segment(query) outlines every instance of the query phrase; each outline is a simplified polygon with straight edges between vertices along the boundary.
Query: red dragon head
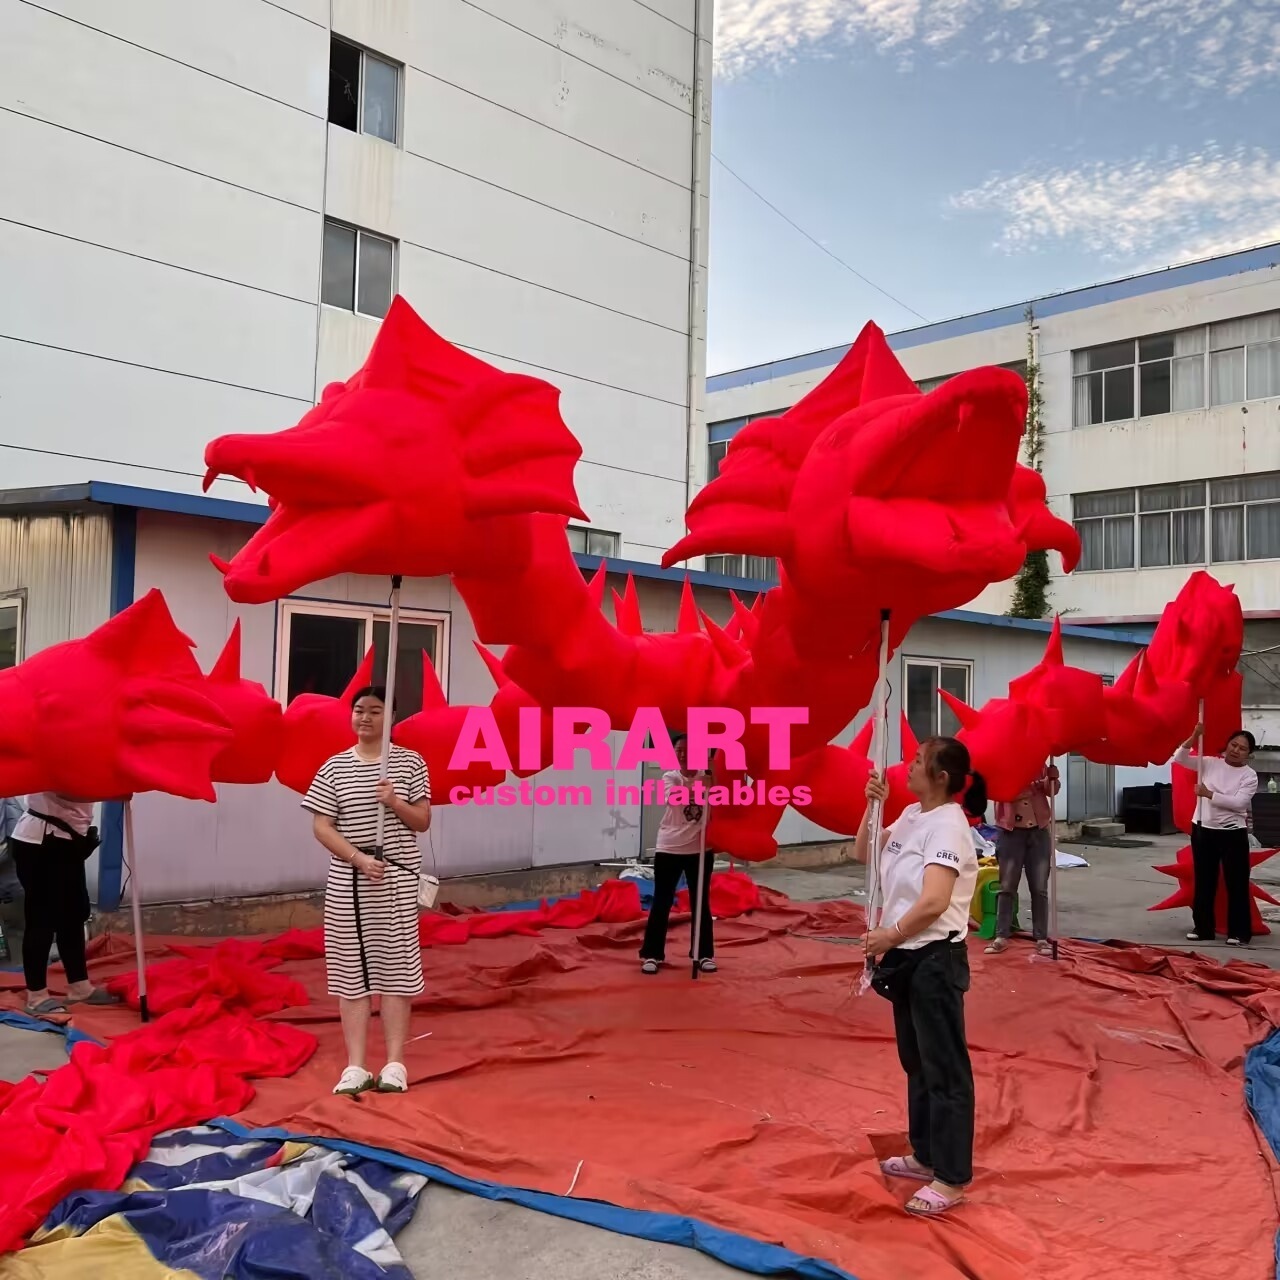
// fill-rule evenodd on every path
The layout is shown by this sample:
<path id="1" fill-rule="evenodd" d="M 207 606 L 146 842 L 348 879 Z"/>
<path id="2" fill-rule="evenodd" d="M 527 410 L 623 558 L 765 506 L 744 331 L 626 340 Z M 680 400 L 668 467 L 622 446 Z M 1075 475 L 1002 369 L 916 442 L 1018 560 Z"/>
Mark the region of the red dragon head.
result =
<path id="1" fill-rule="evenodd" d="M 722 552 L 778 557 L 800 594 L 916 613 L 961 606 L 991 583 L 1014 577 L 1029 551 L 1058 549 L 1070 569 L 1079 555 L 1079 541 L 1074 529 L 1045 509 L 1043 482 L 1016 461 L 1026 416 L 1027 394 L 1023 380 L 1008 370 L 986 368 L 959 375 L 925 396 L 913 385 L 876 326 L 866 326 L 848 354 L 821 385 L 781 416 L 749 423 L 732 441 L 717 478 L 697 495 L 686 518 L 690 533 L 663 557 L 668 565 L 693 555 Z"/>
<path id="2" fill-rule="evenodd" d="M 240 602 L 263 604 L 337 572 L 434 576 L 470 569 L 474 573 L 510 554 L 527 553 L 527 515 L 549 513 L 582 518 L 571 475 L 582 450 L 560 417 L 558 389 L 538 379 L 500 371 L 457 348 L 432 331 L 400 296 L 395 298 L 363 367 L 350 380 L 327 387 L 320 401 L 295 427 L 273 434 L 223 436 L 206 446 L 207 485 L 221 473 L 235 476 L 271 495 L 273 511 L 265 524 L 229 564 L 213 560 L 225 576 L 227 595 Z"/>

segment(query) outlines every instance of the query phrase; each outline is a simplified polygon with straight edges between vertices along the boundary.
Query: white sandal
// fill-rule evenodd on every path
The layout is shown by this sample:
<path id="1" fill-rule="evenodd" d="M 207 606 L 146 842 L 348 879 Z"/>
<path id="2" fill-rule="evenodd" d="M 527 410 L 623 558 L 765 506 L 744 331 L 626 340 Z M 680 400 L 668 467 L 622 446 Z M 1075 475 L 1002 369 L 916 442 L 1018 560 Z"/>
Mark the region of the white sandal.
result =
<path id="1" fill-rule="evenodd" d="M 380 1074 L 377 1083 L 377 1091 L 385 1093 L 405 1093 L 408 1087 L 407 1071 L 404 1065 L 397 1062 L 385 1064 Z"/>
<path id="2" fill-rule="evenodd" d="M 368 1090 L 374 1086 L 374 1078 L 368 1070 L 359 1066 L 349 1065 L 343 1072 L 338 1083 L 333 1090 L 334 1095 L 355 1096 Z"/>

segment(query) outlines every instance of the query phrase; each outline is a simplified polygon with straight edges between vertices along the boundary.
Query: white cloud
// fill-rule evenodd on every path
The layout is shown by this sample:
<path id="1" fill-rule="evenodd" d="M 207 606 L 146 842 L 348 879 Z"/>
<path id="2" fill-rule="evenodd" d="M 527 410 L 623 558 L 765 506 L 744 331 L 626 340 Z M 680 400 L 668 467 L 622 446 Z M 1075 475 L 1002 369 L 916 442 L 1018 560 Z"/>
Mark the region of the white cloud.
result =
<path id="1" fill-rule="evenodd" d="M 981 186 L 951 198 L 951 208 L 963 212 L 995 212 L 1003 220 L 998 246 L 1010 252 L 1021 252 L 1052 243 L 1064 243 L 1096 253 L 1105 260 L 1151 259 L 1151 265 L 1210 256 L 1280 239 L 1280 161 L 1260 150 L 1225 150 L 1211 146 L 1195 153 L 1115 164 L 1102 163 L 993 177 Z"/>
<path id="2" fill-rule="evenodd" d="M 1029 0 L 717 0 L 716 65 L 719 75 L 730 78 L 762 65 L 782 65 L 814 52 L 829 54 L 835 46 L 860 44 L 898 59 L 903 67 L 915 66 L 921 56 L 942 62 L 970 55 L 988 62 L 1051 62 L 1061 80 L 1105 93 L 1146 87 L 1185 96 L 1188 90 L 1215 90 L 1233 95 L 1280 74 L 1280 6 L 1273 0 Z"/>

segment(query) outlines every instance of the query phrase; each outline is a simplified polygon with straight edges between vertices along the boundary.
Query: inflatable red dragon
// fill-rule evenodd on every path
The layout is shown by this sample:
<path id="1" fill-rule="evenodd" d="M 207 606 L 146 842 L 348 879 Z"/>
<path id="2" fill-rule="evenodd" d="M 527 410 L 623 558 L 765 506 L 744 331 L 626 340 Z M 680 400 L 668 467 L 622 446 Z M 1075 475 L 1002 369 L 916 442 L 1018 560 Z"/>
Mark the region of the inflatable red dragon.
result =
<path id="1" fill-rule="evenodd" d="M 881 612 L 889 609 L 891 649 L 922 616 L 965 605 L 987 586 L 1014 576 L 1030 552 L 1057 550 L 1069 572 L 1080 554 L 1076 531 L 1048 510 L 1042 478 L 1017 462 L 1028 402 L 1023 379 L 1001 368 L 974 369 L 923 395 L 907 376 L 878 328 L 869 324 L 835 370 L 791 410 L 748 425 L 731 443 L 718 478 L 701 491 L 687 513 L 688 534 L 663 557 L 666 566 L 708 552 L 776 557 L 781 581 L 723 628 L 697 610 L 687 584 L 675 633 L 646 633 L 632 582 L 605 615 L 603 571 L 588 582 L 572 558 L 565 533 L 568 517 L 583 518 L 572 482 L 580 448 L 559 414 L 557 391 L 547 383 L 497 370 L 446 342 L 397 297 L 361 371 L 334 385 L 298 426 L 277 434 L 219 437 L 206 450 L 209 476 L 232 475 L 267 490 L 274 510 L 265 525 L 223 571 L 227 594 L 241 603 L 274 600 L 335 571 L 451 576 L 485 646 L 503 646 L 494 711 L 565 706 L 599 707 L 615 727 L 627 728 L 639 707 L 657 707 L 667 727 L 683 728 L 691 707 L 755 708 L 804 708 L 808 722 L 793 729 L 791 766 L 782 773 L 768 769 L 765 725 L 748 725 L 743 773 L 769 786 L 808 787 L 813 814 L 851 830 L 860 814 L 867 744 L 830 745 L 868 703 L 875 685 Z M 1113 690 L 1096 675 L 1064 666 L 1056 626 L 1042 665 L 981 711 L 956 707 L 975 758 L 999 799 L 1035 777 L 1050 752 L 1079 751 L 1136 764 L 1163 761 L 1194 723 L 1195 699 L 1238 660 L 1243 621 L 1234 594 L 1199 573 L 1167 612 L 1148 652 Z M 772 857 L 779 806 L 713 805 L 709 842 L 747 860 Z M 438 696 L 418 716 L 411 735 L 441 753 L 441 726 L 460 722 Z"/>
<path id="2" fill-rule="evenodd" d="M 668 728 L 686 728 L 691 708 L 723 708 L 743 716 L 742 760 L 713 759 L 718 783 L 752 781 L 753 804 L 712 804 L 709 844 L 746 860 L 771 858 L 782 808 L 769 795 L 808 795 L 807 812 L 825 828 L 850 835 L 860 819 L 869 751 L 865 733 L 848 748 L 832 744 L 874 696 L 882 611 L 889 611 L 891 650 L 923 616 L 964 605 L 991 584 L 1012 578 L 1030 552 L 1057 551 L 1070 572 L 1080 552 L 1075 530 L 1048 510 L 1042 478 L 1018 462 L 1028 401 L 1024 381 L 1006 369 L 975 369 L 923 395 L 906 375 L 879 329 L 869 324 L 831 375 L 785 414 L 752 422 L 732 441 L 718 477 L 699 493 L 687 513 L 688 534 L 663 557 L 667 566 L 707 553 L 776 557 L 781 582 L 721 626 L 697 608 L 687 578 L 675 632 L 646 632 L 633 581 L 605 613 L 605 567 L 587 581 L 568 549 L 567 519 L 583 519 L 572 477 L 582 450 L 560 415 L 558 390 L 539 379 L 500 371 L 445 341 L 397 297 L 360 371 L 331 387 L 296 426 L 270 435 L 224 435 L 207 446 L 208 479 L 231 474 L 269 495 L 269 519 L 223 570 L 226 594 L 242 604 L 273 601 L 334 573 L 449 577 L 468 609 L 497 687 L 488 711 L 514 762 L 522 723 L 531 722 L 537 743 L 511 770 L 525 778 L 548 765 L 555 708 L 596 707 L 614 728 L 629 728 L 641 708 L 656 708 Z M 159 599 L 148 598 L 92 635 L 37 655 L 0 679 L 0 795 L 52 788 L 92 795 L 153 789 L 212 799 L 214 782 L 278 780 L 303 791 L 325 757 L 352 740 L 348 708 L 340 700 L 306 694 L 281 714 L 264 689 L 239 678 L 237 635 L 209 676 L 202 675 Z M 1010 798 L 1038 774 L 1048 756 L 1072 752 L 1119 764 L 1163 763 L 1194 725 L 1197 700 L 1222 687 L 1238 660 L 1244 624 L 1235 593 L 1197 572 L 1167 610 L 1149 647 L 1110 689 L 1094 674 L 1065 666 L 1056 624 L 1041 664 L 980 710 L 955 704 L 964 737 L 995 798 Z M 468 717 L 428 678 L 423 710 L 397 727 L 397 737 L 423 751 L 435 780 L 485 787 L 503 775 L 487 762 L 452 770 L 452 747 Z M 802 709 L 785 769 L 771 766 L 761 709 Z M 149 689 L 191 745 L 177 755 L 138 698 Z M 97 690 L 93 733 L 75 730 L 87 681 Z M 889 817 L 907 796 L 897 774 Z"/>

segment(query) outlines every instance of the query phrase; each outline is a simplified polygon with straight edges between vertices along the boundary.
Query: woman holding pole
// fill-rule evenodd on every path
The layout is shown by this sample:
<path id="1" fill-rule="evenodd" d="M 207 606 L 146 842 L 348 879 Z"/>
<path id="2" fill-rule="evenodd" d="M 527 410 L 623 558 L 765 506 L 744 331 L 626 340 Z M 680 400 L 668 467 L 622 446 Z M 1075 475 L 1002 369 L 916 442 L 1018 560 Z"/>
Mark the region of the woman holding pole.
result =
<path id="1" fill-rule="evenodd" d="M 1249 836 L 1246 822 L 1258 784 L 1257 774 L 1247 763 L 1256 746 L 1252 733 L 1242 729 L 1231 734 L 1221 757 L 1204 755 L 1204 727 L 1201 722 L 1174 757 L 1175 762 L 1198 773 L 1196 814 L 1190 835 L 1194 866 L 1193 930 L 1187 936 L 1190 941 L 1213 942 L 1216 936 L 1216 904 L 1220 867 L 1227 895 L 1227 946 L 1247 946 L 1251 940 Z M 1192 747 L 1198 746 L 1199 755 L 1191 756 Z"/>
<path id="2" fill-rule="evenodd" d="M 908 789 L 919 798 L 881 836 L 880 865 L 883 905 L 880 927 L 871 929 L 866 938 L 867 955 L 878 960 L 872 986 L 892 1002 L 899 1059 L 907 1077 L 910 1153 L 881 1162 L 885 1175 L 926 1183 L 907 1204 L 907 1211 L 918 1216 L 938 1216 L 960 1203 L 972 1175 L 974 1128 L 974 1084 L 966 1040 L 963 995 L 970 983 L 966 943 L 970 905 L 977 878 L 977 855 L 962 804 L 967 792 L 976 800 L 986 793 L 981 777 L 972 773 L 968 749 L 954 738 L 932 738 L 921 743 L 908 771 Z M 867 786 L 868 810 L 888 797 L 884 776 L 872 774 Z M 855 842 L 855 857 L 864 863 L 873 852 L 865 814 Z"/>
<path id="3" fill-rule="evenodd" d="M 695 802 L 692 792 L 694 782 L 705 777 L 688 769 L 686 736 L 680 735 L 673 744 L 679 768 L 663 773 L 662 781 L 668 795 L 677 788 L 690 793 L 686 804 L 667 803 L 657 834 L 654 867 L 654 893 L 640 955 L 643 973 L 654 975 L 665 961 L 665 946 L 670 914 L 681 875 L 687 880 L 698 945 L 696 964 L 700 973 L 716 972 L 709 884 L 715 853 L 706 847 L 707 805 Z M 691 935 L 690 958 L 694 958 L 694 943 Z"/>
<path id="4" fill-rule="evenodd" d="M 408 1078 L 403 1059 L 413 998 L 425 990 L 418 930 L 418 874 L 422 860 L 416 836 L 430 826 L 430 783 L 424 759 L 414 751 L 385 743 L 384 730 L 389 713 L 383 688 L 367 686 L 353 697 L 352 723 L 358 743 L 328 760 L 319 770 L 302 804 L 312 813 L 315 838 L 330 854 L 324 917 L 325 951 L 329 993 L 338 998 L 348 1063 L 333 1093 L 353 1096 L 373 1087 L 382 1092 L 405 1092 Z M 375 1081 L 364 1062 L 374 994 L 379 994 L 388 1061 Z"/>

